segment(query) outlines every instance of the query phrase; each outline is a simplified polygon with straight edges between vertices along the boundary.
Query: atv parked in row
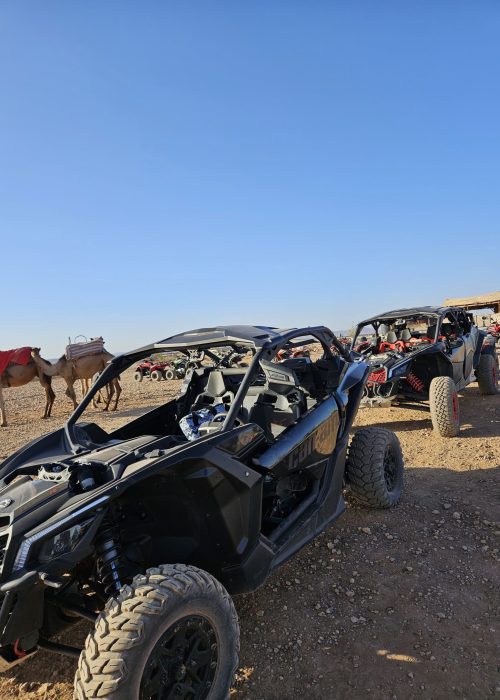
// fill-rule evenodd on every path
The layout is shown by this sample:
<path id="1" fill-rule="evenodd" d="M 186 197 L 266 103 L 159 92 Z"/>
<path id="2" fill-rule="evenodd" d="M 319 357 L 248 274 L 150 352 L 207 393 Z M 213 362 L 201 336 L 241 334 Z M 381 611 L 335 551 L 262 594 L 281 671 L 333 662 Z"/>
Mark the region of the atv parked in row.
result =
<path id="1" fill-rule="evenodd" d="M 458 393 L 476 378 L 481 394 L 494 394 L 498 392 L 498 358 L 495 351 L 495 343 L 474 325 L 472 314 L 461 308 L 443 307 L 418 307 L 391 311 L 359 323 L 351 346 L 361 360 L 370 362 L 370 370 L 362 401 L 362 405 L 377 406 L 389 405 L 395 402 L 429 402 L 433 428 L 442 436 L 457 436 L 460 428 Z"/>
<path id="2" fill-rule="evenodd" d="M 4 670 L 31 657 L 39 647 L 79 656 L 74 692 L 77 699 L 154 700 L 174 698 L 221 700 L 227 698 L 238 661 L 239 626 L 231 595 L 256 590 L 272 572 L 343 514 L 345 488 L 365 506 L 387 508 L 397 503 L 402 490 L 403 462 L 399 442 L 392 432 L 377 428 L 358 429 L 348 449 L 349 433 L 362 396 L 369 365 L 355 359 L 326 327 L 281 330 L 267 327 L 235 326 L 190 331 L 114 358 L 63 428 L 25 446 L 0 465 L 0 597 L 0 668 Z M 203 366 L 195 369 L 182 385 L 179 396 L 110 432 L 82 417 L 96 392 L 113 378 L 151 353 L 214 349 L 227 345 L 254 358 L 248 367 Z M 96 622 L 82 650 L 63 645 L 53 637 L 81 617 Z M 280 350 L 319 342 L 324 355 L 316 361 L 303 357 L 274 362 Z"/>
<path id="3" fill-rule="evenodd" d="M 135 368 L 134 377 L 135 381 L 142 382 L 145 377 L 156 381 L 161 375 L 162 379 L 164 371 L 170 367 L 170 363 L 164 362 L 157 362 L 151 358 L 147 358 L 139 363 Z"/>
<path id="4" fill-rule="evenodd" d="M 145 376 L 155 381 L 178 379 L 184 379 L 187 373 L 200 366 L 204 358 L 204 353 L 194 352 L 188 352 L 185 356 L 176 358 L 170 361 L 156 361 L 151 358 L 144 360 L 136 367 L 134 375 L 135 380 L 141 382 Z"/>

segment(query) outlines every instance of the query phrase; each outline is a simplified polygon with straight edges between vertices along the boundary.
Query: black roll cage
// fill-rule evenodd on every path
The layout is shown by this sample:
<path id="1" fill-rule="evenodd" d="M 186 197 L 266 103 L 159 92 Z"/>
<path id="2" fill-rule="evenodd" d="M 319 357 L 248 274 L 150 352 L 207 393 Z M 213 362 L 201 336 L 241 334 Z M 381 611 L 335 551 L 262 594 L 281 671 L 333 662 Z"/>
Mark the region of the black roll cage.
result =
<path id="1" fill-rule="evenodd" d="M 324 326 L 316 326 L 289 330 L 274 336 L 259 346 L 247 339 L 217 339 L 194 342 L 188 345 L 168 346 L 168 351 L 187 353 L 190 348 L 204 350 L 207 354 L 207 348 L 222 347 L 234 347 L 252 351 L 254 355 L 222 425 L 221 432 L 230 431 L 234 426 L 235 420 L 244 398 L 253 380 L 259 371 L 260 360 L 272 360 L 280 349 L 291 342 L 295 338 L 300 338 L 304 336 L 313 336 L 321 345 L 327 358 L 333 357 L 331 347 L 333 346 L 346 362 L 352 362 L 353 358 L 349 350 L 339 341 L 331 330 Z M 66 439 L 72 452 L 78 453 L 84 450 L 75 440 L 73 427 L 99 390 L 147 354 L 148 349 L 144 348 L 140 350 L 117 356 L 110 361 L 81 402 L 70 416 L 65 424 L 64 429 Z M 295 347 L 309 343 L 294 343 Z M 162 348 L 158 347 L 153 349 L 160 353 Z"/>
<path id="2" fill-rule="evenodd" d="M 351 345 L 351 350 L 353 348 L 362 328 L 367 325 L 372 325 L 378 337 L 378 330 L 381 325 L 388 323 L 392 323 L 401 318 L 408 320 L 412 318 L 420 318 L 425 317 L 437 319 L 434 340 L 438 338 L 441 323 L 443 316 L 442 314 L 427 312 L 423 311 L 419 313 L 413 312 L 406 315 L 402 313 L 393 317 L 384 317 L 368 319 L 358 324 Z"/>

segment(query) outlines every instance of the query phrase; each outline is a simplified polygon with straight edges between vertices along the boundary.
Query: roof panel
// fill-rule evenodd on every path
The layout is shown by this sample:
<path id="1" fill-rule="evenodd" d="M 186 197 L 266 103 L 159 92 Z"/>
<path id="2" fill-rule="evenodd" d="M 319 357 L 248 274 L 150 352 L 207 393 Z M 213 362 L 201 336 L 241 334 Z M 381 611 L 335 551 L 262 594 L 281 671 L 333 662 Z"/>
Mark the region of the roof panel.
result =
<path id="1" fill-rule="evenodd" d="M 163 340 L 159 341 L 156 345 L 164 347 L 182 346 L 202 344 L 206 345 L 220 342 L 249 344 L 258 347 L 262 346 L 266 342 L 281 335 L 289 328 L 285 330 L 267 326 L 257 326 L 236 325 L 232 326 L 222 326 L 207 328 L 196 329 L 172 336 Z"/>
<path id="2" fill-rule="evenodd" d="M 257 349 L 263 347 L 266 343 L 276 341 L 287 341 L 286 336 L 293 337 L 300 335 L 317 334 L 325 334 L 334 337 L 331 331 L 323 326 L 300 328 L 278 328 L 267 326 L 233 325 L 235 326 L 222 326 L 196 329 L 175 335 L 137 349 L 118 357 L 124 358 L 141 357 L 163 351 L 172 351 L 193 348 L 211 347 L 232 345 L 237 346 L 244 346 Z"/>
<path id="3" fill-rule="evenodd" d="M 414 307 L 402 309 L 398 309 L 381 313 L 382 314 L 375 315 L 359 323 L 358 326 L 366 324 L 376 320 L 402 318 L 406 316 L 422 314 L 423 315 L 432 315 L 439 316 L 444 313 L 445 313 L 448 307 L 428 306 L 423 306 L 421 307 Z"/>

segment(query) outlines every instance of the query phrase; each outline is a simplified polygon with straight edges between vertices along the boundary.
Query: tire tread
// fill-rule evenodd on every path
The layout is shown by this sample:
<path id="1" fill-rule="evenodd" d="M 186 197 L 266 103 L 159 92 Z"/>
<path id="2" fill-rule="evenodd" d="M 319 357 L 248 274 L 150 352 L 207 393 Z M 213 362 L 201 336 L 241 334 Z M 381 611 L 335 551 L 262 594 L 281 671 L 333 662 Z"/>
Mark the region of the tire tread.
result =
<path id="1" fill-rule="evenodd" d="M 403 473 L 403 457 L 398 439 L 391 431 L 381 428 L 364 428 L 356 432 L 350 445 L 346 465 L 346 481 L 350 492 L 356 501 L 368 507 L 377 508 L 386 508 L 394 506 L 399 500 L 402 487 Z M 394 493 L 389 492 L 385 481 L 383 467 L 386 451 L 390 445 L 398 466 L 398 481 L 397 488 Z"/>
<path id="2" fill-rule="evenodd" d="M 123 587 L 118 595 L 108 600 L 104 609 L 98 616 L 94 629 L 87 637 L 84 649 L 80 656 L 74 684 L 74 698 L 78 700 L 109 699 L 125 697 L 119 692 L 129 675 L 129 666 L 134 663 L 134 649 L 144 641 L 146 619 L 162 616 L 172 597 L 183 600 L 191 593 L 221 598 L 224 605 L 229 608 L 233 626 L 239 630 L 237 614 L 232 599 L 219 581 L 205 571 L 189 565 L 175 564 L 152 568 L 134 578 L 131 584 Z M 237 669 L 239 650 L 239 634 L 232 652 L 231 666 L 233 677 Z"/>

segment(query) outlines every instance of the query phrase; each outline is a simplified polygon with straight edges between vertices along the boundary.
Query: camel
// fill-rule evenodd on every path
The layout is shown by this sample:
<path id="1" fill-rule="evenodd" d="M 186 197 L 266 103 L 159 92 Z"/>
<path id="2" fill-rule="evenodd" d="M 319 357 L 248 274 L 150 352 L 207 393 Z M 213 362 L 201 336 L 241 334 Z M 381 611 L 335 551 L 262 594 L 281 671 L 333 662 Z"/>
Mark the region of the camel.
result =
<path id="1" fill-rule="evenodd" d="M 26 365 L 14 364 L 9 364 L 0 376 L 0 416 L 1 420 L 0 427 L 7 427 L 7 420 L 3 395 L 2 388 L 19 387 L 30 382 L 37 377 L 45 390 L 46 398 L 45 410 L 42 419 L 50 418 L 52 408 L 55 398 L 55 394 L 51 385 L 51 377 L 40 370 L 37 364 L 33 360 Z M 47 361 L 43 360 L 49 367 L 51 366 Z"/>
<path id="2" fill-rule="evenodd" d="M 67 360 L 64 355 L 55 363 L 52 365 L 48 363 L 39 356 L 40 348 L 32 348 L 32 354 L 33 360 L 42 372 L 50 377 L 55 376 L 60 376 L 65 380 L 67 385 L 66 394 L 73 402 L 75 410 L 77 406 L 76 394 L 74 388 L 75 381 L 80 380 L 92 379 L 96 373 L 101 373 L 108 363 L 114 356 L 110 353 L 106 351 L 96 354 L 84 356 L 73 360 Z M 117 410 L 119 398 L 121 393 L 121 387 L 117 377 L 108 384 L 109 390 L 107 394 L 104 408 L 104 412 L 108 410 L 112 399 L 116 392 L 116 397 L 112 411 Z"/>

